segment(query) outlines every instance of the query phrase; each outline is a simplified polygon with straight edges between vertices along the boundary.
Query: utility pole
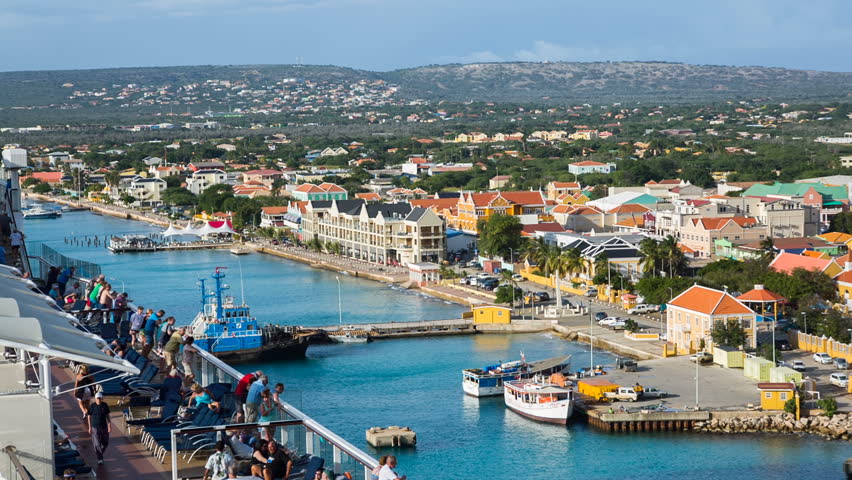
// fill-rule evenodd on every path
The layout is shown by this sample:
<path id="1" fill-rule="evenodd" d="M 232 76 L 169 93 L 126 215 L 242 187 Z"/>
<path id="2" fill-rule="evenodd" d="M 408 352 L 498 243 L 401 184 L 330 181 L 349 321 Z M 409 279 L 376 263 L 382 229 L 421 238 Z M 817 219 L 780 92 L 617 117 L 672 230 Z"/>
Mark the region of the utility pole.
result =
<path id="1" fill-rule="evenodd" d="M 593 346 L 593 322 L 592 307 L 592 303 L 591 298 L 588 302 L 589 308 L 590 332 L 589 331 L 590 345 L 590 371 L 594 371 L 593 351 L 594 347 Z"/>

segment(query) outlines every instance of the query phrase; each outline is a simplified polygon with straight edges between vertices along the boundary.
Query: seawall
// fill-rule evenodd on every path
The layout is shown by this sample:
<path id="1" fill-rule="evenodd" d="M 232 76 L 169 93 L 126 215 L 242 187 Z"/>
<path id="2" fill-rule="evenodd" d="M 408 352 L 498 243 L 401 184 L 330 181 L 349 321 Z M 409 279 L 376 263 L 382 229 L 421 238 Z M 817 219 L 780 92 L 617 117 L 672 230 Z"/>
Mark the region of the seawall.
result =
<path id="1" fill-rule="evenodd" d="M 638 360 L 651 360 L 663 358 L 662 355 L 657 355 L 625 345 L 597 337 L 592 338 L 594 343 L 587 333 L 574 330 L 572 328 L 561 325 L 553 325 L 553 330 L 567 339 L 587 343 L 591 343 L 596 347 L 621 355 L 629 356 Z"/>

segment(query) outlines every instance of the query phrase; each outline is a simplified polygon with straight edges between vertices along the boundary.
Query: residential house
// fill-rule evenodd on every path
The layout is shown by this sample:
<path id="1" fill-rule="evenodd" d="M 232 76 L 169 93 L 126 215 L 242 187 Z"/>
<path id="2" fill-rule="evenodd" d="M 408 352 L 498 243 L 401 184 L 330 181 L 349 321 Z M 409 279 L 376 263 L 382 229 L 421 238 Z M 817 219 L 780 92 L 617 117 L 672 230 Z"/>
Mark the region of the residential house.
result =
<path id="1" fill-rule="evenodd" d="M 155 166 L 151 165 L 148 170 L 153 178 L 164 179 L 167 177 L 180 175 L 184 171 L 183 167 L 177 165 L 163 166 Z"/>
<path id="2" fill-rule="evenodd" d="M 620 227 L 635 227 L 640 224 L 644 227 L 644 215 L 651 209 L 641 204 L 624 204 L 605 212 L 604 223 L 604 229 L 610 231 L 618 229 L 624 229 Z"/>
<path id="3" fill-rule="evenodd" d="M 69 160 L 72 156 L 67 152 L 62 151 L 60 152 L 53 152 L 46 155 L 51 166 L 55 168 L 61 166 L 63 162 Z"/>
<path id="4" fill-rule="evenodd" d="M 536 223 L 553 219 L 546 211 L 547 203 L 541 191 L 505 191 L 507 192 L 462 193 L 458 200 L 456 215 L 447 216 L 447 225 L 471 234 L 478 234 L 477 225 L 478 220 L 487 220 L 493 213 L 500 213 L 519 217 L 523 223 Z"/>
<path id="5" fill-rule="evenodd" d="M 283 172 L 279 170 L 265 169 L 258 169 L 254 170 L 250 170 L 242 173 L 242 183 L 259 182 L 270 187 L 272 186 L 277 179 L 283 178 Z"/>
<path id="6" fill-rule="evenodd" d="M 806 205 L 816 207 L 820 212 L 820 223 L 825 226 L 829 224 L 834 215 L 849 210 L 849 193 L 847 187 L 843 185 L 839 186 L 828 185 L 821 183 L 783 183 L 777 182 L 771 185 L 759 184 L 752 185 L 744 192 L 743 196 L 762 197 L 767 197 L 798 201 Z"/>
<path id="7" fill-rule="evenodd" d="M 125 191 L 135 199 L 134 206 L 155 206 L 161 204 L 161 194 L 167 187 L 166 181 L 158 178 L 146 178 L 138 177 L 131 182 L 129 188 Z"/>
<path id="8" fill-rule="evenodd" d="M 834 278 L 843 271 L 843 267 L 839 265 L 832 259 L 828 259 L 818 258 L 781 251 L 769 264 L 769 268 L 774 271 L 791 275 L 795 269 L 802 269 L 824 273 L 830 277 Z"/>
<path id="9" fill-rule="evenodd" d="M 198 170 L 193 172 L 191 176 L 187 177 L 186 181 L 188 190 L 194 194 L 199 195 L 205 190 L 211 186 L 221 184 L 226 184 L 228 178 L 226 173 L 220 169 L 213 169 L 209 170 Z"/>
<path id="10" fill-rule="evenodd" d="M 703 342 L 705 351 L 711 351 L 714 345 L 711 335 L 712 329 L 716 322 L 737 322 L 745 330 L 747 337 L 746 345 L 756 346 L 755 324 L 757 314 L 743 303 L 726 292 L 702 286 L 694 285 L 667 303 L 666 314 L 666 326 L 667 342 L 674 344 L 677 354 L 683 355 L 699 351 Z"/>
<path id="11" fill-rule="evenodd" d="M 263 183 L 256 181 L 251 181 L 245 183 L 237 184 L 232 187 L 235 196 L 239 197 L 254 198 L 265 196 L 272 196 L 273 194 L 271 187 Z"/>
<path id="12" fill-rule="evenodd" d="M 501 175 L 492 177 L 489 181 L 489 189 L 494 190 L 502 188 L 511 181 L 512 177 L 509 175 Z"/>
<path id="13" fill-rule="evenodd" d="M 598 130 L 588 129 L 580 129 L 568 135 L 569 140 L 594 140 L 599 138 L 599 134 Z"/>
<path id="14" fill-rule="evenodd" d="M 569 172 L 576 175 L 580 175 L 592 173 L 599 173 L 608 174 L 615 169 L 616 165 L 614 162 L 604 163 L 593 161 L 582 161 L 569 164 Z"/>
<path id="15" fill-rule="evenodd" d="M 85 166 L 83 160 L 79 159 L 72 158 L 63 161 L 62 164 L 63 167 L 67 167 L 72 170 L 83 170 Z"/>
<path id="16" fill-rule="evenodd" d="M 319 157 L 324 157 L 344 155 L 348 155 L 349 152 L 343 147 L 328 147 L 319 152 Z"/>
<path id="17" fill-rule="evenodd" d="M 623 192 L 587 202 L 584 204 L 588 206 L 593 206 L 604 211 L 608 211 L 623 205 L 632 204 L 636 204 L 643 205 L 649 208 L 655 208 L 661 200 L 656 197 L 638 192 Z"/>
<path id="18" fill-rule="evenodd" d="M 216 145 L 216 148 L 227 152 L 231 152 L 236 151 L 237 147 L 235 145 L 231 144 L 223 143 L 224 144 L 220 144 Z"/>
<path id="19" fill-rule="evenodd" d="M 312 201 L 307 204 L 301 225 L 304 241 L 311 241 L 316 239 L 324 243 L 340 243 L 342 255 L 373 263 L 388 265 L 406 265 L 410 263 L 431 262 L 440 263 L 445 257 L 445 222 L 430 209 L 414 207 L 407 203 L 385 204 L 367 204 L 360 200 L 336 200 L 332 201 Z"/>
<path id="20" fill-rule="evenodd" d="M 838 297 L 840 305 L 843 307 L 844 312 L 848 313 L 852 308 L 852 260 L 851 255 L 847 255 L 841 260 L 846 260 L 843 264 L 843 270 L 838 274 L 833 277 L 837 287 Z"/>
<path id="21" fill-rule="evenodd" d="M 553 200 L 557 200 L 563 195 L 572 195 L 583 192 L 583 190 L 579 182 L 562 182 L 550 181 L 546 187 L 546 194 L 548 199 Z"/>
<path id="22" fill-rule="evenodd" d="M 317 185 L 305 183 L 294 188 L 291 192 L 292 197 L 297 200 L 303 201 L 326 200 L 348 200 L 348 192 L 338 185 L 328 182 Z"/>
<path id="23" fill-rule="evenodd" d="M 354 198 L 358 199 L 363 200 L 368 203 L 374 203 L 381 202 L 382 198 L 378 193 L 374 192 L 366 192 L 364 193 L 356 193 Z"/>
<path id="24" fill-rule="evenodd" d="M 680 243 L 696 251 L 697 257 L 712 258 L 715 253 L 715 241 L 721 239 L 727 240 L 735 244 L 744 244 L 765 239 L 769 236 L 768 228 L 764 225 L 760 225 L 754 217 L 704 217 L 689 220 L 683 228 L 679 239 Z"/>
<path id="25" fill-rule="evenodd" d="M 557 246 L 562 249 L 578 249 L 586 262 L 583 270 L 568 280 L 589 285 L 593 283 L 592 279 L 598 274 L 595 263 L 602 257 L 607 258 L 607 275 L 617 273 L 634 282 L 642 278 L 641 260 L 643 256 L 640 251 L 639 244 L 646 237 L 642 235 L 619 235 L 605 234 L 583 235 L 575 233 L 547 233 L 538 235 L 545 238 L 546 242 Z"/>
<path id="26" fill-rule="evenodd" d="M 194 161 L 189 163 L 188 167 L 192 172 L 196 172 L 200 170 L 224 170 L 227 166 L 222 162 L 218 160 L 212 159 L 210 160 Z"/>
<path id="27" fill-rule="evenodd" d="M 582 233 L 591 231 L 600 232 L 604 231 L 605 218 L 605 214 L 599 209 L 593 206 L 583 205 L 557 205 L 551 210 L 551 214 L 556 221 L 572 232 Z"/>

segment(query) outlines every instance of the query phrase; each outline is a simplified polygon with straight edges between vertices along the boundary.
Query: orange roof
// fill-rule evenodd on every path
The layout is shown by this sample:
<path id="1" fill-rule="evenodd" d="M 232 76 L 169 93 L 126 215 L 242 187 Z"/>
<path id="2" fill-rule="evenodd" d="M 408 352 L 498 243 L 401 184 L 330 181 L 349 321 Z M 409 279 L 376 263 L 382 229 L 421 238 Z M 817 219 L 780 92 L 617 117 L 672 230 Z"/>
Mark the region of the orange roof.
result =
<path id="1" fill-rule="evenodd" d="M 574 215 L 597 215 L 602 213 L 600 210 L 592 206 L 580 205 L 582 206 L 574 206 L 574 210 L 568 213 Z"/>
<path id="2" fill-rule="evenodd" d="M 821 258 L 825 259 L 830 258 L 828 254 L 824 252 L 820 252 L 816 251 L 806 250 L 801 253 L 802 255 L 814 258 Z"/>
<path id="3" fill-rule="evenodd" d="M 644 227 L 644 216 L 635 216 L 631 215 L 631 216 L 623 220 L 616 223 L 615 225 L 619 226 L 630 227 Z"/>
<path id="4" fill-rule="evenodd" d="M 650 210 L 650 209 L 640 204 L 626 204 L 613 208 L 605 213 L 612 214 L 627 214 L 644 213 Z"/>
<path id="5" fill-rule="evenodd" d="M 45 183 L 53 184 L 60 183 L 63 176 L 63 172 L 34 172 L 27 176 L 21 177 L 20 182 L 23 183 L 23 181 L 30 177 L 35 178 Z"/>
<path id="6" fill-rule="evenodd" d="M 274 206 L 272 207 L 262 207 L 262 213 L 269 215 L 279 215 L 284 214 L 288 212 L 288 207 L 284 206 Z"/>
<path id="7" fill-rule="evenodd" d="M 846 243 L 852 240 L 852 235 L 846 233 L 838 232 L 829 232 L 817 236 L 828 243 Z"/>
<path id="8" fill-rule="evenodd" d="M 538 191 L 510 191 L 506 192 L 501 192 L 500 195 L 510 202 L 522 205 L 545 205 L 544 196 Z"/>
<path id="9" fill-rule="evenodd" d="M 693 254 L 696 253 L 696 250 L 690 247 L 680 243 L 676 244 L 681 250 L 681 251 L 685 253 L 689 253 Z"/>
<path id="10" fill-rule="evenodd" d="M 368 201 L 377 201 L 381 200 L 381 196 L 377 193 L 373 192 L 367 192 L 365 193 L 356 193 L 355 195 L 356 199 L 362 199 Z"/>
<path id="11" fill-rule="evenodd" d="M 408 202 L 413 207 L 430 208 L 437 211 L 448 209 L 451 210 L 455 210 L 459 200 L 458 198 L 428 198 L 424 199 L 413 199 Z"/>
<path id="12" fill-rule="evenodd" d="M 705 230 L 718 230 L 722 228 L 732 221 L 743 227 L 757 224 L 757 219 L 750 217 L 704 217 L 706 218 L 693 219 L 693 224 L 696 225 L 700 222 Z"/>
<path id="13" fill-rule="evenodd" d="M 835 282 L 841 283 L 852 284 L 852 271 L 843 271 L 835 277 L 834 278 Z"/>
<path id="14" fill-rule="evenodd" d="M 326 182 L 319 185 L 318 187 L 326 192 L 344 193 L 346 190 L 339 186 L 335 184 Z"/>
<path id="15" fill-rule="evenodd" d="M 551 182 L 553 188 L 559 188 L 557 189 L 566 188 L 574 188 L 578 189 L 580 188 L 580 184 L 576 182 L 559 182 L 553 181 L 555 182 Z"/>
<path id="16" fill-rule="evenodd" d="M 842 256 L 838 257 L 835 258 L 836 263 L 841 266 L 845 266 L 846 263 L 851 262 L 852 262 L 852 252 L 850 252 Z"/>
<path id="17" fill-rule="evenodd" d="M 724 315 L 753 314 L 754 312 L 729 294 L 725 292 L 702 286 L 694 285 L 673 299 L 668 305 L 682 308 L 709 315 Z"/>
<path id="18" fill-rule="evenodd" d="M 552 209 L 552 213 L 557 213 L 561 214 L 564 213 L 568 213 L 572 210 L 574 209 L 574 205 L 568 205 L 562 204 L 564 205 L 558 205 Z"/>
<path id="19" fill-rule="evenodd" d="M 825 270 L 833 260 L 829 259 L 823 259 L 800 255 L 786 252 L 782 252 L 770 263 L 769 267 L 776 272 L 790 274 L 797 268 L 802 268 L 808 270 L 821 272 Z"/>
<path id="20" fill-rule="evenodd" d="M 756 285 L 755 288 L 737 297 L 738 300 L 743 301 L 766 302 L 776 302 L 785 300 L 784 297 L 771 291 L 767 290 L 761 286 Z"/>
<path id="21" fill-rule="evenodd" d="M 294 191 L 308 193 L 314 193 L 324 191 L 315 185 L 306 183 L 301 185 L 297 187 Z"/>
<path id="22" fill-rule="evenodd" d="M 603 166 L 606 164 L 602 163 L 593 161 L 582 161 L 580 162 L 576 162 L 569 165 L 576 166 Z"/>

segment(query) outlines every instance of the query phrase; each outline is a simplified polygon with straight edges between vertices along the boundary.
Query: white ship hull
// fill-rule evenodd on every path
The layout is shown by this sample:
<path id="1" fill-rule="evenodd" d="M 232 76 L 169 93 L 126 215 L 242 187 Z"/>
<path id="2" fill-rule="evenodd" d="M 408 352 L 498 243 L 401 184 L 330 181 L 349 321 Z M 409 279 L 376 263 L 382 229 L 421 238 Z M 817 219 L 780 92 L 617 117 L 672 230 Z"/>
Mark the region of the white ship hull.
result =
<path id="1" fill-rule="evenodd" d="M 329 335 L 330 339 L 337 343 L 366 343 L 369 341 L 369 337 L 366 335 L 360 335 L 356 334 L 354 335 Z"/>
<path id="2" fill-rule="evenodd" d="M 562 425 L 566 425 L 573 412 L 573 397 L 569 395 L 568 399 L 560 400 L 546 401 L 535 395 L 528 395 L 527 398 L 531 398 L 535 403 L 527 402 L 523 400 L 524 395 L 514 395 L 510 388 L 506 387 L 504 390 L 504 400 L 507 407 L 517 413 L 537 421 Z"/>
<path id="3" fill-rule="evenodd" d="M 464 379 L 462 383 L 464 394 L 475 397 L 496 396 L 500 395 L 503 391 L 503 386 L 501 381 L 498 386 L 482 387 L 473 382 Z"/>

